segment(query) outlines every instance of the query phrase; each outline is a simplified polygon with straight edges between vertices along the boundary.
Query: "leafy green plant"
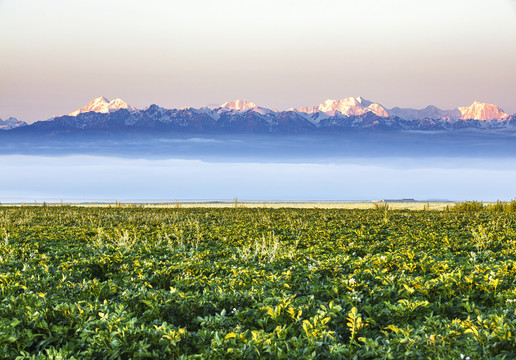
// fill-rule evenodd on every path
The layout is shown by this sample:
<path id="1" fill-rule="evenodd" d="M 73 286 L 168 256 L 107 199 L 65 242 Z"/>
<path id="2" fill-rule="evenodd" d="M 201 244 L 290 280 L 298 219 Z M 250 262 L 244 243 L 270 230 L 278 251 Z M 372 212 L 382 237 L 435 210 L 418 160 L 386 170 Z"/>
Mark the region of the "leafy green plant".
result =
<path id="1" fill-rule="evenodd" d="M 516 348 L 512 339 L 516 331 L 516 294 L 513 268 L 516 261 L 516 213 L 505 211 L 443 211 L 302 209 L 230 208 L 223 209 L 135 207 L 121 203 L 118 207 L 40 206 L 1 206 L 0 216 L 0 358 L 133 359 L 153 358 L 192 359 L 273 359 L 306 358 L 327 359 L 428 358 L 455 359 L 512 358 Z"/>

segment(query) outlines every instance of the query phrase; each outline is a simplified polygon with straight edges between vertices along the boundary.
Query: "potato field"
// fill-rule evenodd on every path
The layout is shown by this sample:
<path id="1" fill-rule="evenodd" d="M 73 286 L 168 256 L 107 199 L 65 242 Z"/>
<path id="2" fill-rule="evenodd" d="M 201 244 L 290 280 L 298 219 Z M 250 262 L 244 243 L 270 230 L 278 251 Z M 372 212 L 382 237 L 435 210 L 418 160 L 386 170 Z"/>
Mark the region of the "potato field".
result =
<path id="1" fill-rule="evenodd" d="M 228 208 L 180 208 L 40 206 L 4 206 L 0 207 L 0 359 L 472 359 L 512 359 L 516 357 L 516 213 L 486 212 L 385 210 Z"/>

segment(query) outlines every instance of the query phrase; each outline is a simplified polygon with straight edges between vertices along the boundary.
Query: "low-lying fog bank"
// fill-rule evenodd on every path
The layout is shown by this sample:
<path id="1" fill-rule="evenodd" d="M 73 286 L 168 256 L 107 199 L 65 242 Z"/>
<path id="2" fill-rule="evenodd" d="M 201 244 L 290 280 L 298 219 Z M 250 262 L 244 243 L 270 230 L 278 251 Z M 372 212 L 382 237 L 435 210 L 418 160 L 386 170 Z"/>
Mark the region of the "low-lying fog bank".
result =
<path id="1" fill-rule="evenodd" d="M 494 201 L 498 199 L 507 200 L 515 198 L 516 158 L 497 159 L 464 157 L 404 158 L 400 157 L 364 158 L 342 158 L 329 161 L 309 162 L 237 162 L 220 159 L 216 162 L 187 159 L 143 159 L 82 155 L 63 156 L 59 157 L 24 155 L 0 155 L 0 202 L 65 201 L 141 200 L 170 201 L 189 199 L 232 199 L 236 197 L 243 200 L 360 200 L 414 198 L 420 200 L 433 199 Z"/>

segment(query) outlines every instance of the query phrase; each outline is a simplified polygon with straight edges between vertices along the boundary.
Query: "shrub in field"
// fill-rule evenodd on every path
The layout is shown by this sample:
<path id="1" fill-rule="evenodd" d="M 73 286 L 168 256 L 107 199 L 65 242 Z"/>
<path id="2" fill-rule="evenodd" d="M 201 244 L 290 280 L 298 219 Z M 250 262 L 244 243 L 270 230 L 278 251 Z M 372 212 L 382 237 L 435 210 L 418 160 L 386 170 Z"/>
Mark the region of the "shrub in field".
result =
<path id="1" fill-rule="evenodd" d="M 516 212 L 516 199 L 506 202 L 498 200 L 496 203 L 490 204 L 486 207 L 489 211 L 500 212 Z"/>
<path id="2" fill-rule="evenodd" d="M 485 209 L 483 202 L 479 201 L 467 201 L 463 202 L 460 202 L 451 207 L 451 210 L 462 212 L 474 212 L 481 211 Z"/>
<path id="3" fill-rule="evenodd" d="M 373 204 L 375 210 L 380 210 L 385 211 L 389 210 L 389 204 L 387 202 L 383 202 L 377 202 Z"/>
<path id="4" fill-rule="evenodd" d="M 462 212 L 475 212 L 480 211 L 505 212 L 516 212 L 516 199 L 509 202 L 500 201 L 499 199 L 496 203 L 486 204 L 482 203 L 484 202 L 472 201 L 460 202 L 451 207 L 451 210 Z"/>

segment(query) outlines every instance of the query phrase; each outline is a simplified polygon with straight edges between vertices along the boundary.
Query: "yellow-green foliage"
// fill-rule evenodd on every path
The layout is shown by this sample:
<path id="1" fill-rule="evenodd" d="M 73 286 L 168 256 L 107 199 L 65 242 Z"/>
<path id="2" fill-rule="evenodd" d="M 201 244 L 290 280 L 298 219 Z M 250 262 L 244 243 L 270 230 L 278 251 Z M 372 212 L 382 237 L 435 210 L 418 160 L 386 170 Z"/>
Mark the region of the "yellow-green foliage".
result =
<path id="1" fill-rule="evenodd" d="M 513 200 L 509 202 L 506 202 L 498 200 L 496 203 L 490 204 L 486 207 L 489 211 L 506 212 L 516 212 L 516 199 Z"/>
<path id="2" fill-rule="evenodd" d="M 463 202 L 460 202 L 451 207 L 451 210 L 463 212 L 472 212 L 481 211 L 485 209 L 483 202 L 479 201 L 467 201 Z"/>
<path id="3" fill-rule="evenodd" d="M 491 211 L 496 212 L 516 212 L 516 199 L 509 202 L 506 202 L 498 200 L 496 203 L 486 204 L 482 202 L 476 201 L 469 201 L 456 203 L 451 209 L 451 210 L 463 212 Z"/>
<path id="4" fill-rule="evenodd" d="M 110 207 L 40 206 L 0 207 L 0 359 L 7 359 L 459 359 L 512 359 L 516 353 L 516 213 L 483 210 L 478 212 L 441 211 L 309 209 L 193 208 L 139 208 L 119 205 Z"/>

